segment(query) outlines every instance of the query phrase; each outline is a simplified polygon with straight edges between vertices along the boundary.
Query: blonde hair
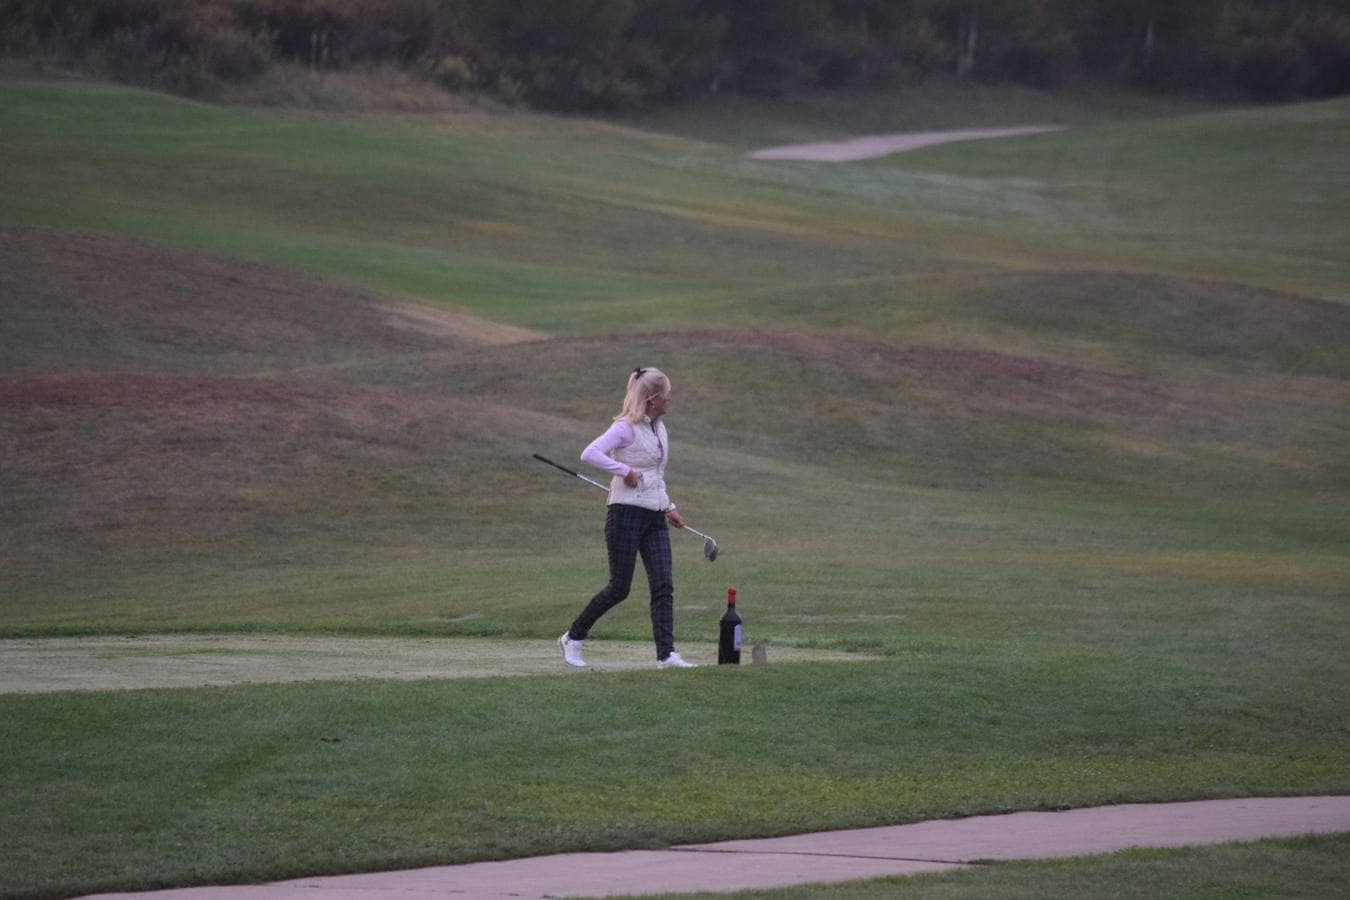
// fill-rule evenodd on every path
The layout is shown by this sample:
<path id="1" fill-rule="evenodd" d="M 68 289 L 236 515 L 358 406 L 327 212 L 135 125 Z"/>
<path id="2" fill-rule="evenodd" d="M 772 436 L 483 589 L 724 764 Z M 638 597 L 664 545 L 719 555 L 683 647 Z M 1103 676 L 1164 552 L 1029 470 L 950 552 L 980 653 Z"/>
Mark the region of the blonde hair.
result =
<path id="1" fill-rule="evenodd" d="M 640 367 L 633 370 L 629 375 L 626 393 L 620 414 L 615 417 L 615 421 L 626 419 L 631 426 L 637 424 L 646 414 L 647 403 L 651 398 L 670 392 L 670 379 L 658 369 Z"/>

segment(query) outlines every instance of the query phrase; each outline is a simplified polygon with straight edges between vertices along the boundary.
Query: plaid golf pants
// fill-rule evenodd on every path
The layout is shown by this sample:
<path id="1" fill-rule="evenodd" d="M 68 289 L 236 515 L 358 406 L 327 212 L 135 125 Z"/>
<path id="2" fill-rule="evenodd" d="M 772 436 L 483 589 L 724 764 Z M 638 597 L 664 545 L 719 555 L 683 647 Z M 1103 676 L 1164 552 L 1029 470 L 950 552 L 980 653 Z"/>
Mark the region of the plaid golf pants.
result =
<path id="1" fill-rule="evenodd" d="M 648 577 L 652 628 L 658 660 L 665 659 L 673 649 L 673 577 L 668 525 L 664 513 L 635 506 L 615 503 L 608 506 L 605 534 L 609 563 L 609 581 L 590 601 L 568 630 L 573 640 L 584 640 L 598 619 L 628 596 L 635 570 L 636 560 L 640 553 Z"/>

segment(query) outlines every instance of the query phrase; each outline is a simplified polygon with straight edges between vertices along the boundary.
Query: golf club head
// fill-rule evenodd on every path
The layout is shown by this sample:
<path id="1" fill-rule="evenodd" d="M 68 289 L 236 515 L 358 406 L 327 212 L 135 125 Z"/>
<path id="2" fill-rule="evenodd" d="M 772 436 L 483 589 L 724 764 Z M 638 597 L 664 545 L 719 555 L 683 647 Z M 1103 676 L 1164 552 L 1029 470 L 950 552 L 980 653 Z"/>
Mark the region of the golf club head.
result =
<path id="1" fill-rule="evenodd" d="M 717 557 L 718 549 L 716 541 L 711 537 L 705 537 L 704 548 L 704 552 L 705 558 L 710 562 L 715 561 Z"/>

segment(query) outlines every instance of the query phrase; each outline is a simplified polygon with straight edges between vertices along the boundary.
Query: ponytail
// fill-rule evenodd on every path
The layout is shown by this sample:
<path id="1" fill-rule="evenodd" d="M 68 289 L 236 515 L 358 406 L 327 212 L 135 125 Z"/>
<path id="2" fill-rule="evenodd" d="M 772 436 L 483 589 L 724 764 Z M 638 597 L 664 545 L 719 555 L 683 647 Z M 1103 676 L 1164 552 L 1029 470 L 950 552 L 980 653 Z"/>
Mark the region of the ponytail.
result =
<path id="1" fill-rule="evenodd" d="M 666 393 L 671 389 L 668 377 L 658 369 L 638 367 L 629 374 L 626 392 L 620 414 L 615 417 L 615 421 L 622 419 L 627 420 L 630 425 L 636 425 L 646 413 L 647 402 L 653 397 Z"/>

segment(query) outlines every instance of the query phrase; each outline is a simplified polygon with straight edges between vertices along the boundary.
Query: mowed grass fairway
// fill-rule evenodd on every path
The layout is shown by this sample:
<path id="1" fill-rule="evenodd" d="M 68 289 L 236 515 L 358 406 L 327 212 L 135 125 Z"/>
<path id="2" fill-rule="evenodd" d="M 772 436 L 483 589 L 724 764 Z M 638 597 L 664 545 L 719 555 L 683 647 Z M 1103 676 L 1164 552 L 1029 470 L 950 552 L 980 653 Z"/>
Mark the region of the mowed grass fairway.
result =
<path id="1" fill-rule="evenodd" d="M 716 535 L 722 554 L 708 565 L 696 538 L 675 534 L 677 631 L 689 645 L 713 640 L 725 587 L 736 585 L 749 637 L 770 641 L 770 666 L 546 675 L 422 681 L 373 680 L 1 696 L 0 893 L 31 895 L 242 880 L 789 833 L 993 811 L 1258 794 L 1344 793 L 1350 782 L 1350 172 L 1350 101 L 1219 111 L 1065 99 L 1067 131 L 842 165 L 747 161 L 745 147 L 846 134 L 847 121 L 787 124 L 718 108 L 712 133 L 683 118 L 618 123 L 477 110 L 439 116 L 343 115 L 222 108 L 101 84 L 0 82 L 0 636 L 10 639 L 173 632 L 534 641 L 541 656 L 604 578 L 603 497 L 529 458 L 536 451 L 568 463 L 614 414 L 631 367 L 656 364 L 673 376 L 671 491 L 692 525 Z M 1012 102 L 1050 122 L 1055 98 L 992 95 L 970 105 L 971 120 L 911 103 L 904 128 L 1007 125 Z M 598 641 L 649 637 L 642 575 L 632 596 L 591 635 Z M 867 654 L 856 661 L 774 666 L 773 645 Z M 875 132 L 875 105 L 838 113 Z M 1126 857 L 1090 874 L 1108 883 L 1136 862 Z M 1231 848 L 1250 862 L 1301 850 Z"/>

